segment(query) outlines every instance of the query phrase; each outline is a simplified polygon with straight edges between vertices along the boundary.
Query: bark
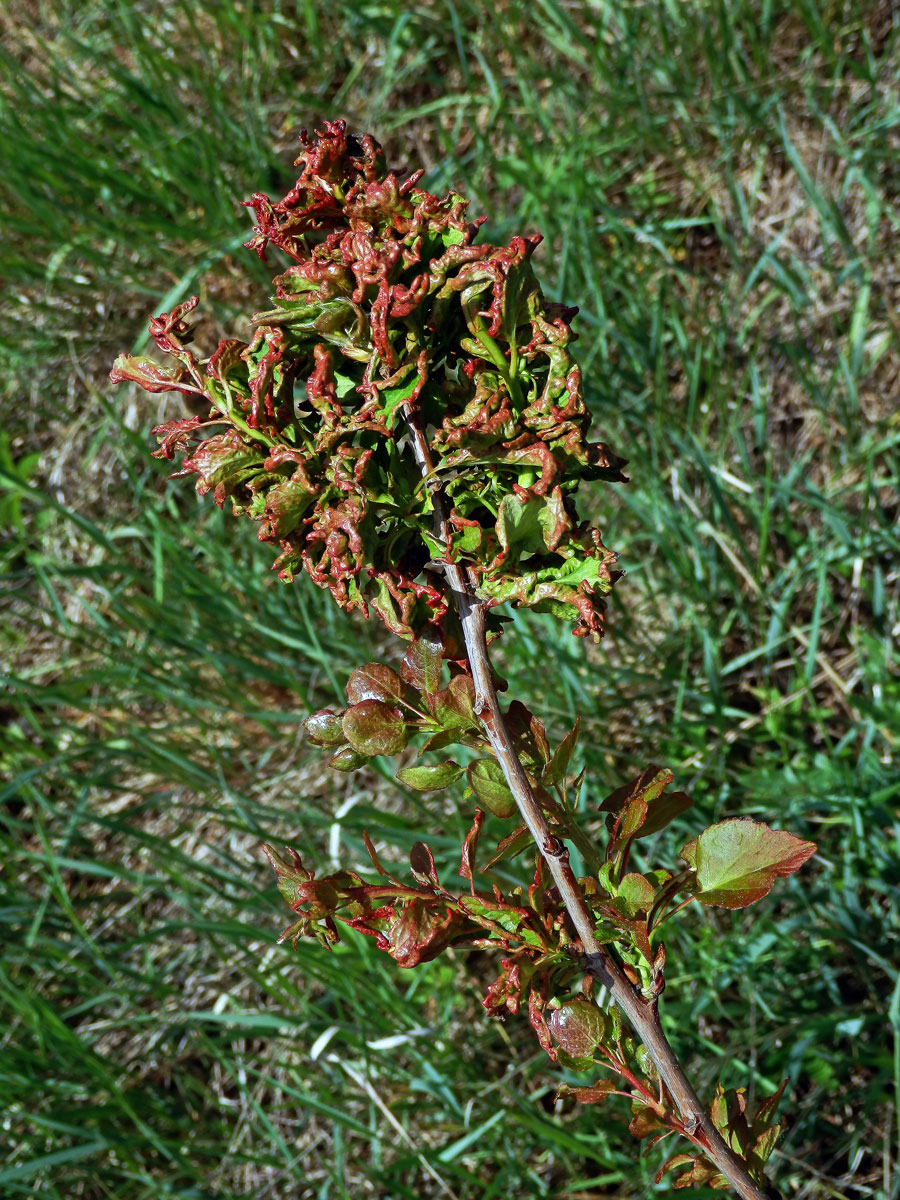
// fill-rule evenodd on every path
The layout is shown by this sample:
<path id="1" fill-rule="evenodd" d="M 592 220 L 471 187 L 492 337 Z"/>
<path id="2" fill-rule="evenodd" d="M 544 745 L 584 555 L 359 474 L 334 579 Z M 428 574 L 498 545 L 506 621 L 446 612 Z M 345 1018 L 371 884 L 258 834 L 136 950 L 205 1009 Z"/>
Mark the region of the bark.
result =
<path id="1" fill-rule="evenodd" d="M 648 1051 L 677 1106 L 684 1127 L 744 1200 L 780 1200 L 780 1192 L 770 1184 L 757 1182 L 749 1174 L 746 1163 L 725 1143 L 682 1069 L 662 1028 L 655 1003 L 648 1002 L 627 978 L 617 960 L 594 936 L 594 920 L 570 864 L 567 846 L 551 830 L 524 769 L 515 752 L 502 715 L 492 677 L 486 638 L 485 609 L 461 565 L 444 561 L 442 567 L 452 591 L 463 630 L 469 664 L 476 690 L 476 710 L 517 804 L 522 817 L 544 859 L 585 952 L 585 968 L 606 988 Z M 433 469 L 429 448 L 416 413 L 407 417 L 416 461 L 431 490 L 436 516 L 436 531 L 444 544 L 450 544 L 446 508 L 439 483 L 429 484 Z"/>

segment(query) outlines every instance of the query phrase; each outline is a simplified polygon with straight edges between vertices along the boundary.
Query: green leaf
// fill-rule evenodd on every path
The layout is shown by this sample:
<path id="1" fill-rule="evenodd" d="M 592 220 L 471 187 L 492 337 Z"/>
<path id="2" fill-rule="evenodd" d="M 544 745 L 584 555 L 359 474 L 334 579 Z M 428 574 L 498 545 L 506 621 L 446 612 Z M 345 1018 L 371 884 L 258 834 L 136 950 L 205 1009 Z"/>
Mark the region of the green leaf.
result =
<path id="1" fill-rule="evenodd" d="M 394 755 L 404 748 L 408 739 L 408 729 L 402 716 L 393 708 L 379 700 L 369 699 L 349 707 L 343 714 L 342 724 L 344 734 L 353 749 L 364 755 Z"/>
<path id="2" fill-rule="evenodd" d="M 557 1060 L 560 1065 L 574 1072 L 586 1072 L 592 1070 L 596 1065 L 594 1058 L 591 1056 L 581 1057 L 569 1054 L 564 1049 L 560 1048 L 557 1052 Z"/>
<path id="3" fill-rule="evenodd" d="M 407 767 L 397 772 L 396 779 L 400 782 L 416 790 L 424 792 L 440 790 L 455 782 L 463 775 L 463 768 L 455 762 L 449 760 L 438 764 Z"/>
<path id="4" fill-rule="evenodd" d="M 307 718 L 304 724 L 304 733 L 311 744 L 319 746 L 338 746 L 346 741 L 342 726 L 342 713 L 336 713 L 330 709 L 326 708 L 317 711 Z"/>
<path id="5" fill-rule="evenodd" d="M 411 378 L 398 386 L 382 389 L 379 393 L 379 412 L 386 427 L 390 430 L 393 426 L 399 410 L 421 384 L 421 377 L 414 371 Z"/>
<path id="6" fill-rule="evenodd" d="M 573 751 L 576 745 L 580 729 L 580 716 L 576 721 L 575 726 L 564 737 L 554 752 L 549 764 L 545 768 L 542 782 L 548 787 L 562 782 L 566 776 Z"/>
<path id="7" fill-rule="evenodd" d="M 494 759 L 484 758 L 475 761 L 467 769 L 467 780 L 478 800 L 495 815 L 502 818 L 507 818 L 513 815 L 517 809 L 516 801 L 507 784 L 501 767 Z"/>
<path id="8" fill-rule="evenodd" d="M 785 831 L 774 831 L 763 823 L 747 819 L 731 819 L 714 825 L 683 847 L 680 855 L 696 871 L 697 885 L 696 898 L 705 904 L 737 909 L 753 904 L 768 894 L 778 877 L 786 877 L 800 868 L 817 850 L 816 844 L 804 841 Z"/>
<path id="9" fill-rule="evenodd" d="M 368 760 L 366 755 L 358 752 L 349 746 L 345 746 L 331 757 L 328 761 L 328 766 L 335 770 L 346 772 L 353 771 L 364 765 Z"/>
<path id="10" fill-rule="evenodd" d="M 617 894 L 618 898 L 624 900 L 632 917 L 639 913 L 647 913 L 652 908 L 655 898 L 655 891 L 651 883 L 643 875 L 636 873 L 628 873 L 621 881 L 618 887 Z"/>
<path id="11" fill-rule="evenodd" d="M 477 728 L 478 722 L 474 709 L 475 697 L 474 683 L 469 675 L 463 674 L 454 677 L 446 688 L 435 693 L 433 708 L 436 720 L 447 730 Z"/>
<path id="12" fill-rule="evenodd" d="M 293 910 L 306 901 L 306 894 L 302 887 L 310 880 L 310 873 L 305 870 L 297 853 L 292 847 L 286 847 L 291 857 L 290 862 L 270 845 L 266 844 L 261 847 L 275 872 L 278 890 Z"/>

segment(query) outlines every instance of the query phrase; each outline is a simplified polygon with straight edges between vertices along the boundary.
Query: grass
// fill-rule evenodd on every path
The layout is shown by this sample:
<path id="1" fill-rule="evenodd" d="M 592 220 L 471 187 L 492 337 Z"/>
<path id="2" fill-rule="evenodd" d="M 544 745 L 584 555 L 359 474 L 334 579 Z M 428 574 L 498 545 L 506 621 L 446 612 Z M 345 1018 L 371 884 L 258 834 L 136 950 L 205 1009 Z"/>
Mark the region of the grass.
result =
<path id="1" fill-rule="evenodd" d="M 310 861 L 359 863 L 364 829 L 399 859 L 425 829 L 440 862 L 450 863 L 466 820 L 450 799 L 398 795 L 380 775 L 329 777 L 298 737 L 304 714 L 336 697 L 355 662 L 397 653 L 377 628 L 345 621 L 312 586 L 276 584 L 266 551 L 149 460 L 147 429 L 176 403 L 111 393 L 104 379 L 116 351 L 145 343 L 146 316 L 200 291 L 206 343 L 257 306 L 265 278 L 238 246 L 249 225 L 236 200 L 288 185 L 296 128 L 341 113 L 441 186 L 460 185 L 495 237 L 541 228 L 540 272 L 548 293 L 580 305 L 580 353 L 598 426 L 630 463 L 631 484 L 590 498 L 625 567 L 599 651 L 565 639 L 547 618 L 519 617 L 501 666 L 558 736 L 582 713 L 586 809 L 647 761 L 670 762 L 698 805 L 653 852 L 667 863 L 701 821 L 753 814 L 820 842 L 818 860 L 750 915 L 687 914 L 670 936 L 666 1021 L 692 1075 L 708 1095 L 717 1078 L 765 1094 L 790 1075 L 777 1177 L 790 1196 L 900 1196 L 900 977 L 897 970 L 898 617 L 897 227 L 900 34 L 888 3 L 520 3 L 216 3 L 18 2 L 0 18 L 4 228 L 0 272 L 10 285 L 0 313 L 5 438 L 0 446 L 4 665 L 0 1008 L 5 1194 L 95 1198 L 645 1196 L 659 1158 L 639 1160 L 620 1109 L 564 1109 L 552 1101 L 558 1077 L 521 1023 L 489 1024 L 479 1014 L 487 964 L 459 957 L 402 974 L 360 937 L 333 953 L 274 946 L 286 915 L 258 853 L 261 841 L 291 841 Z"/>

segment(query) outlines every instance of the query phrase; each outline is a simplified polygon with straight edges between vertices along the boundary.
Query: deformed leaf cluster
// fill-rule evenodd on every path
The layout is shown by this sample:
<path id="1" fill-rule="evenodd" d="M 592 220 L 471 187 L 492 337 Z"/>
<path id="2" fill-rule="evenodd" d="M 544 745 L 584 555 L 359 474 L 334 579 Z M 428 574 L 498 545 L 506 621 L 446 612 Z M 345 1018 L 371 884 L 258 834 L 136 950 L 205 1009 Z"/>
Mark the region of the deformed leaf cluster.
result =
<path id="1" fill-rule="evenodd" d="M 292 264 L 276 277 L 272 308 L 255 315 L 249 340 L 224 340 L 205 362 L 191 352 L 188 320 L 196 297 L 150 322 L 151 334 L 170 362 L 120 355 L 110 378 L 137 382 L 151 392 L 179 390 L 208 405 L 208 413 L 159 426 L 160 457 L 185 456 L 179 474 L 195 474 L 198 491 L 259 522 L 258 539 L 280 547 L 275 566 L 286 581 L 300 568 L 347 610 L 375 611 L 393 632 L 408 638 L 444 621 L 451 606 L 443 574 L 429 566 L 449 561 L 465 564 L 482 600 L 491 606 L 507 601 L 551 612 L 575 623 L 575 633 L 600 636 L 604 598 L 618 574 L 597 530 L 580 521 L 574 496 L 582 479 L 620 480 L 622 463 L 604 444 L 590 441 L 580 371 L 570 354 L 572 309 L 545 300 L 529 262 L 540 237 L 516 237 L 505 247 L 475 241 L 481 220 L 467 219 L 468 201 L 452 190 L 439 198 L 420 186 L 421 170 L 404 177 L 389 169 L 375 139 L 350 135 L 339 120 L 302 142 L 300 177 L 281 201 L 254 194 L 255 233 L 246 245 L 263 257 L 272 245 Z M 435 473 L 423 482 L 409 445 L 403 415 L 415 410 L 428 434 Z M 449 509 L 448 539 L 442 542 L 433 532 L 432 487 L 439 482 Z"/>
<path id="2" fill-rule="evenodd" d="M 378 662 L 355 668 L 347 683 L 347 707 L 317 711 L 305 723 L 308 740 L 327 750 L 332 769 L 354 771 L 376 756 L 404 756 L 396 777 L 406 786 L 429 792 L 465 780 L 465 796 L 479 803 L 461 849 L 462 892 L 446 888 L 423 841 L 410 852 L 411 882 L 392 875 L 365 837 L 377 879 L 344 870 L 318 878 L 294 853 L 265 848 L 296 919 L 281 940 L 310 936 L 331 947 L 345 925 L 364 933 L 406 969 L 431 959 L 450 946 L 497 950 L 500 967 L 482 1002 L 491 1016 L 526 1012 L 542 1047 L 558 1063 L 576 1072 L 605 1074 L 559 1093 L 589 1104 L 622 1095 L 631 1103 L 630 1131 L 649 1146 L 677 1131 L 694 1149 L 671 1157 L 658 1174 L 679 1170 L 673 1187 L 728 1183 L 705 1152 L 702 1130 L 686 1127 L 646 1048 L 626 1033 L 617 1010 L 602 1011 L 569 913 L 524 823 L 505 834 L 481 869 L 475 860 L 487 817 L 509 821 L 519 809 L 479 707 L 444 566 L 459 563 L 485 610 L 510 600 L 572 621 L 575 634 L 600 636 L 605 595 L 617 577 L 614 555 L 578 516 L 575 493 L 584 479 L 620 480 L 623 462 L 589 436 L 580 373 L 570 354 L 574 310 L 545 301 L 530 264 L 538 237 L 514 237 L 506 247 L 480 244 L 464 198 L 452 191 L 439 198 L 387 166 L 380 145 L 333 122 L 302 143 L 298 181 L 280 201 L 254 195 L 255 233 L 246 245 L 263 257 L 272 245 L 291 263 L 276 279 L 272 308 L 255 316 L 249 340 L 227 339 L 205 360 L 191 351 L 193 298 L 150 322 L 150 333 L 169 361 L 120 355 L 110 378 L 194 397 L 203 412 L 158 427 L 159 457 L 185 456 L 179 474 L 196 476 L 196 489 L 259 523 L 258 539 L 279 546 L 276 567 L 286 581 L 302 569 L 347 611 L 376 612 L 392 631 L 411 641 L 399 670 Z M 602 848 L 575 817 L 583 777 L 570 775 L 579 724 L 552 749 L 542 722 L 516 699 L 498 712 L 553 840 L 578 848 L 586 873 L 577 881 L 597 940 L 609 948 L 652 1018 L 665 985 L 664 923 L 692 901 L 734 909 L 754 903 L 810 857 L 816 846 L 752 820 L 721 821 L 683 845 L 679 868 L 633 869 L 634 843 L 662 830 L 691 804 L 667 770 L 651 767 L 600 805 L 607 836 Z M 719 1088 L 709 1112 L 713 1125 L 759 1180 L 781 1126 L 771 1121 L 782 1089 L 750 1114 L 744 1092 Z M 534 857 L 532 883 L 503 890 L 488 871 L 530 849 Z M 424 477 L 410 440 L 424 431 L 433 468 Z M 414 736 L 426 760 L 412 762 L 406 752 Z M 500 630 L 499 615 L 488 612 L 490 633 Z"/>

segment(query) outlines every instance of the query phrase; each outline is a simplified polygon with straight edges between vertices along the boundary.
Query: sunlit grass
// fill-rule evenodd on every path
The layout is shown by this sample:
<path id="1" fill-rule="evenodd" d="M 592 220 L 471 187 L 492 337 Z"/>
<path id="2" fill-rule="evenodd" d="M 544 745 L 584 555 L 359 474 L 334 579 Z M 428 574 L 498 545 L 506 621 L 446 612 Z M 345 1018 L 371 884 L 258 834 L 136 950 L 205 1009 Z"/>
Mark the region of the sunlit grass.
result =
<path id="1" fill-rule="evenodd" d="M 579 351 L 599 429 L 630 462 L 631 484 L 587 498 L 627 573 L 612 598 L 607 642 L 586 649 L 549 620 L 524 614 L 502 648 L 502 669 L 560 737 L 581 712 L 586 816 L 611 787 L 652 760 L 671 764 L 698 804 L 651 852 L 668 864 L 700 821 L 754 814 L 820 842 L 820 857 L 749 917 L 688 913 L 670 934 L 666 1024 L 705 1091 L 718 1079 L 768 1092 L 790 1074 L 779 1182 L 798 1195 L 897 1196 L 900 987 L 897 974 L 898 502 L 896 74 L 900 47 L 888 5 L 524 4 L 169 4 L 163 9 L 95 1 L 76 6 L 42 2 L 1 18 L 4 239 L 0 251 L 5 450 L 0 456 L 4 636 L 3 855 L 0 1088 L 7 1103 L 3 1194 L 57 1197 L 462 1197 L 646 1195 L 659 1160 L 639 1161 L 621 1110 L 559 1108 L 552 1099 L 558 1078 L 523 1023 L 488 1024 L 480 1010 L 488 964 L 461 956 L 404 974 L 361 936 L 334 952 L 274 945 L 287 916 L 258 853 L 261 841 L 290 841 L 311 862 L 362 863 L 364 829 L 398 860 L 424 831 L 449 875 L 467 822 L 451 796 L 403 797 L 380 775 L 329 777 L 298 736 L 305 713 L 334 699 L 356 662 L 399 653 L 379 628 L 345 620 L 314 587 L 277 583 L 268 550 L 147 457 L 158 403 L 112 393 L 103 382 L 114 352 L 142 343 L 148 315 L 200 291 L 203 345 L 261 305 L 268 276 L 239 245 L 250 227 L 240 199 L 288 186 L 297 128 L 340 114 L 381 137 L 393 159 L 426 166 L 431 187 L 460 186 L 495 238 L 540 228 L 539 271 L 549 294 L 581 306 Z"/>

